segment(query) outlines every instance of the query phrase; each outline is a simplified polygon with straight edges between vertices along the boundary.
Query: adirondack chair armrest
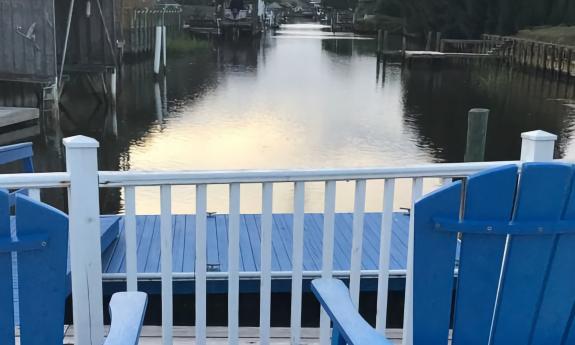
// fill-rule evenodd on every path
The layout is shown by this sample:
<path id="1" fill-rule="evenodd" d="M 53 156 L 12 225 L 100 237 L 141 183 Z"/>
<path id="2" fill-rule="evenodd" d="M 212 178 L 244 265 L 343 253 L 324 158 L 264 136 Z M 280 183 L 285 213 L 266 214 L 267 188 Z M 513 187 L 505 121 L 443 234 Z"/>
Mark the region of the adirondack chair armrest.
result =
<path id="1" fill-rule="evenodd" d="M 334 336 L 338 335 L 344 338 L 346 344 L 363 345 L 392 345 L 392 343 L 379 333 L 364 320 L 357 310 L 352 301 L 348 290 L 344 283 L 339 279 L 319 279 L 313 280 L 311 284 L 311 289 L 325 311 L 326 311 L 333 323 L 334 331 Z"/>
<path id="2" fill-rule="evenodd" d="M 138 344 L 139 337 L 147 304 L 147 295 L 142 292 L 122 292 L 113 294 L 109 307 L 112 320 L 110 331 L 105 341 L 104 345 L 134 345 Z"/>

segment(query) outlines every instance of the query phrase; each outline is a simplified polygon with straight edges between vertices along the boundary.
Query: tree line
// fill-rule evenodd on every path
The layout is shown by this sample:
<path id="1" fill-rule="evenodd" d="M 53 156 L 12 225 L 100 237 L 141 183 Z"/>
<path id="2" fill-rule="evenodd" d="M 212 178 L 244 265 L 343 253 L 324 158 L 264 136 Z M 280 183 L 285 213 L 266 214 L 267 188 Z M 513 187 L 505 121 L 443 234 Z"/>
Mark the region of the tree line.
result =
<path id="1" fill-rule="evenodd" d="M 373 8 L 375 13 L 393 18 L 401 18 L 405 21 L 408 31 L 413 32 L 440 31 L 454 37 L 475 37 L 483 33 L 512 34 L 523 28 L 548 25 L 575 25 L 575 0 L 375 0 Z M 341 2 L 343 0 L 325 0 L 328 1 Z"/>
<path id="2" fill-rule="evenodd" d="M 453 35 L 472 37 L 484 33 L 511 34 L 523 28 L 546 25 L 575 24 L 575 1 L 571 0 L 377 0 L 376 11 L 377 13 L 406 18 L 407 25 L 410 30 L 421 31 L 433 30 L 440 31 Z"/>

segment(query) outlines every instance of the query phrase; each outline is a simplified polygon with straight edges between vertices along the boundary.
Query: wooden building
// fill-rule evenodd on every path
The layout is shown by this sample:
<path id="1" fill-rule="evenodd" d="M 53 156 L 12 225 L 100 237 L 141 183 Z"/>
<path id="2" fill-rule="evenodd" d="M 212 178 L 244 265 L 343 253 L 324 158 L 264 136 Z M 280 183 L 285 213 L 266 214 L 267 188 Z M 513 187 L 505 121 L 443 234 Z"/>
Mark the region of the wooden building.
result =
<path id="1" fill-rule="evenodd" d="M 42 0 L 1 0 L 0 7 L 0 80 L 5 80 L 48 83 L 55 81 L 57 73 L 57 64 L 54 2 Z"/>
<path id="2" fill-rule="evenodd" d="M 121 33 L 121 1 L 117 0 L 54 0 L 56 15 L 56 43 L 58 56 L 65 59 L 65 70 L 84 72 L 91 72 L 101 70 L 105 68 L 114 68 L 119 62 L 120 51 L 123 40 Z M 36 0 L 24 0 L 28 1 L 38 1 Z"/>
<path id="3" fill-rule="evenodd" d="M 65 64 L 67 70 L 92 72 L 117 67 L 123 41 L 121 27 L 121 0 L 2 0 L 0 5 L 0 80 L 33 82 L 48 84 L 56 83 L 57 79 L 62 72 L 61 66 Z"/>

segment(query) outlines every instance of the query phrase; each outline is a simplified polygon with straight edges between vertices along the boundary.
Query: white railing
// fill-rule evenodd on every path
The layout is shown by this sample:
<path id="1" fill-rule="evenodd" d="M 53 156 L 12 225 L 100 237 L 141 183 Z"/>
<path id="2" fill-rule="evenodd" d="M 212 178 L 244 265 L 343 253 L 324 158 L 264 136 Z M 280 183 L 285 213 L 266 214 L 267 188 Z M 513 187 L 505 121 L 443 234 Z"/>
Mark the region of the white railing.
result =
<path id="1" fill-rule="evenodd" d="M 10 174 L 0 176 L 0 188 L 44 188 L 69 187 L 70 245 L 75 344 L 100 344 L 104 336 L 103 317 L 101 252 L 99 242 L 99 215 L 98 188 L 120 187 L 124 189 L 125 213 L 126 274 L 105 274 L 107 279 L 126 279 L 128 290 L 138 290 L 138 280 L 161 279 L 162 321 L 163 344 L 172 345 L 173 307 L 172 281 L 186 279 L 195 281 L 196 319 L 196 343 L 206 344 L 206 285 L 208 279 L 228 279 L 228 336 L 230 344 L 237 344 L 239 331 L 239 283 L 241 279 L 260 279 L 260 339 L 262 344 L 269 344 L 270 336 L 271 279 L 291 279 L 291 344 L 300 343 L 303 278 L 315 277 L 349 277 L 351 294 L 355 306 L 359 305 L 360 277 L 378 277 L 376 330 L 384 333 L 386 325 L 388 282 L 390 275 L 406 275 L 406 292 L 404 326 L 404 344 L 411 344 L 413 265 L 413 226 L 409 230 L 407 271 L 389 271 L 392 224 L 396 178 L 412 178 L 412 204 L 422 195 L 424 178 L 442 178 L 445 184 L 455 177 L 464 177 L 484 169 L 509 164 L 521 165 L 521 161 L 422 165 L 410 167 L 319 170 L 244 171 L 120 172 L 97 171 L 97 144 L 95 140 L 84 137 L 65 138 L 67 173 Z M 160 186 L 161 273 L 137 273 L 136 236 L 136 188 L 143 186 Z M 191 185 L 196 188 L 196 263 L 194 272 L 172 272 L 172 186 Z M 229 225 L 228 272 L 206 272 L 207 187 L 214 184 L 229 184 Z M 262 188 L 261 254 L 261 272 L 239 272 L 240 200 L 242 184 L 260 184 Z M 294 186 L 292 272 L 272 272 L 272 219 L 274 184 L 292 182 Z M 322 262 L 321 271 L 303 271 L 305 195 L 306 182 L 325 182 Z M 334 271 L 333 266 L 336 181 L 355 181 L 355 189 L 352 231 L 351 266 L 349 271 Z M 384 180 L 379 267 L 384 269 L 366 271 L 361 269 L 362 246 L 367 180 Z M 523 133 L 522 161 L 543 161 L 552 159 L 555 136 L 542 132 Z M 320 320 L 321 344 L 329 343 L 330 323 L 323 310 Z"/>

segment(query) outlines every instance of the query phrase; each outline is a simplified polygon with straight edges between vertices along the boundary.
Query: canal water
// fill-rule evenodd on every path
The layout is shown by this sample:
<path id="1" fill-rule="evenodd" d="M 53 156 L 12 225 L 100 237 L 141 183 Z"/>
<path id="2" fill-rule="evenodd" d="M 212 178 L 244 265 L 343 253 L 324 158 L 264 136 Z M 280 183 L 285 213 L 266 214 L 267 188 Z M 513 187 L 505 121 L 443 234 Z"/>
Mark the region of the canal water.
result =
<path id="1" fill-rule="evenodd" d="M 117 111 L 113 111 L 81 85 L 69 85 L 64 94 L 60 123 L 49 125 L 34 139 L 38 171 L 64 170 L 61 137 L 82 134 L 97 138 L 100 143 L 100 170 L 185 170 L 339 168 L 397 166 L 442 162 L 462 162 L 465 149 L 467 112 L 471 107 L 491 108 L 486 151 L 486 160 L 514 160 L 520 157 L 520 132 L 536 129 L 543 129 L 559 135 L 556 157 L 575 159 L 573 134 L 575 109 L 571 104 L 575 90 L 572 84 L 493 64 L 415 65 L 403 68 L 399 62 L 389 62 L 381 69 L 377 68 L 374 39 L 347 34 L 333 34 L 318 24 L 291 24 L 264 35 L 260 40 L 233 42 L 212 42 L 200 52 L 184 56 L 169 56 L 166 77 L 155 80 L 150 61 L 126 64 L 121 71 Z M 194 187 L 178 187 L 173 190 L 173 211 L 179 213 L 194 213 Z M 139 213 L 155 213 L 159 211 L 159 188 L 142 188 L 138 190 L 137 208 Z M 242 188 L 242 212 L 260 211 L 261 186 L 245 184 Z M 287 212 L 292 209 L 293 185 L 283 184 L 275 187 L 274 211 Z M 208 211 L 227 212 L 227 186 L 209 187 Z M 306 188 L 306 212 L 321 211 L 323 206 L 323 184 L 311 183 Z M 102 207 L 105 212 L 122 212 L 123 196 L 121 190 L 102 191 Z M 353 183 L 343 182 L 338 185 L 337 210 L 346 212 L 353 208 Z M 383 181 L 375 181 L 368 184 L 367 209 L 375 211 L 382 209 Z M 409 181 L 399 181 L 395 208 L 409 206 L 410 194 Z M 64 199 L 62 192 L 46 193 L 47 198 L 58 204 Z M 426 181 L 428 191 L 438 185 L 438 181 Z"/>

